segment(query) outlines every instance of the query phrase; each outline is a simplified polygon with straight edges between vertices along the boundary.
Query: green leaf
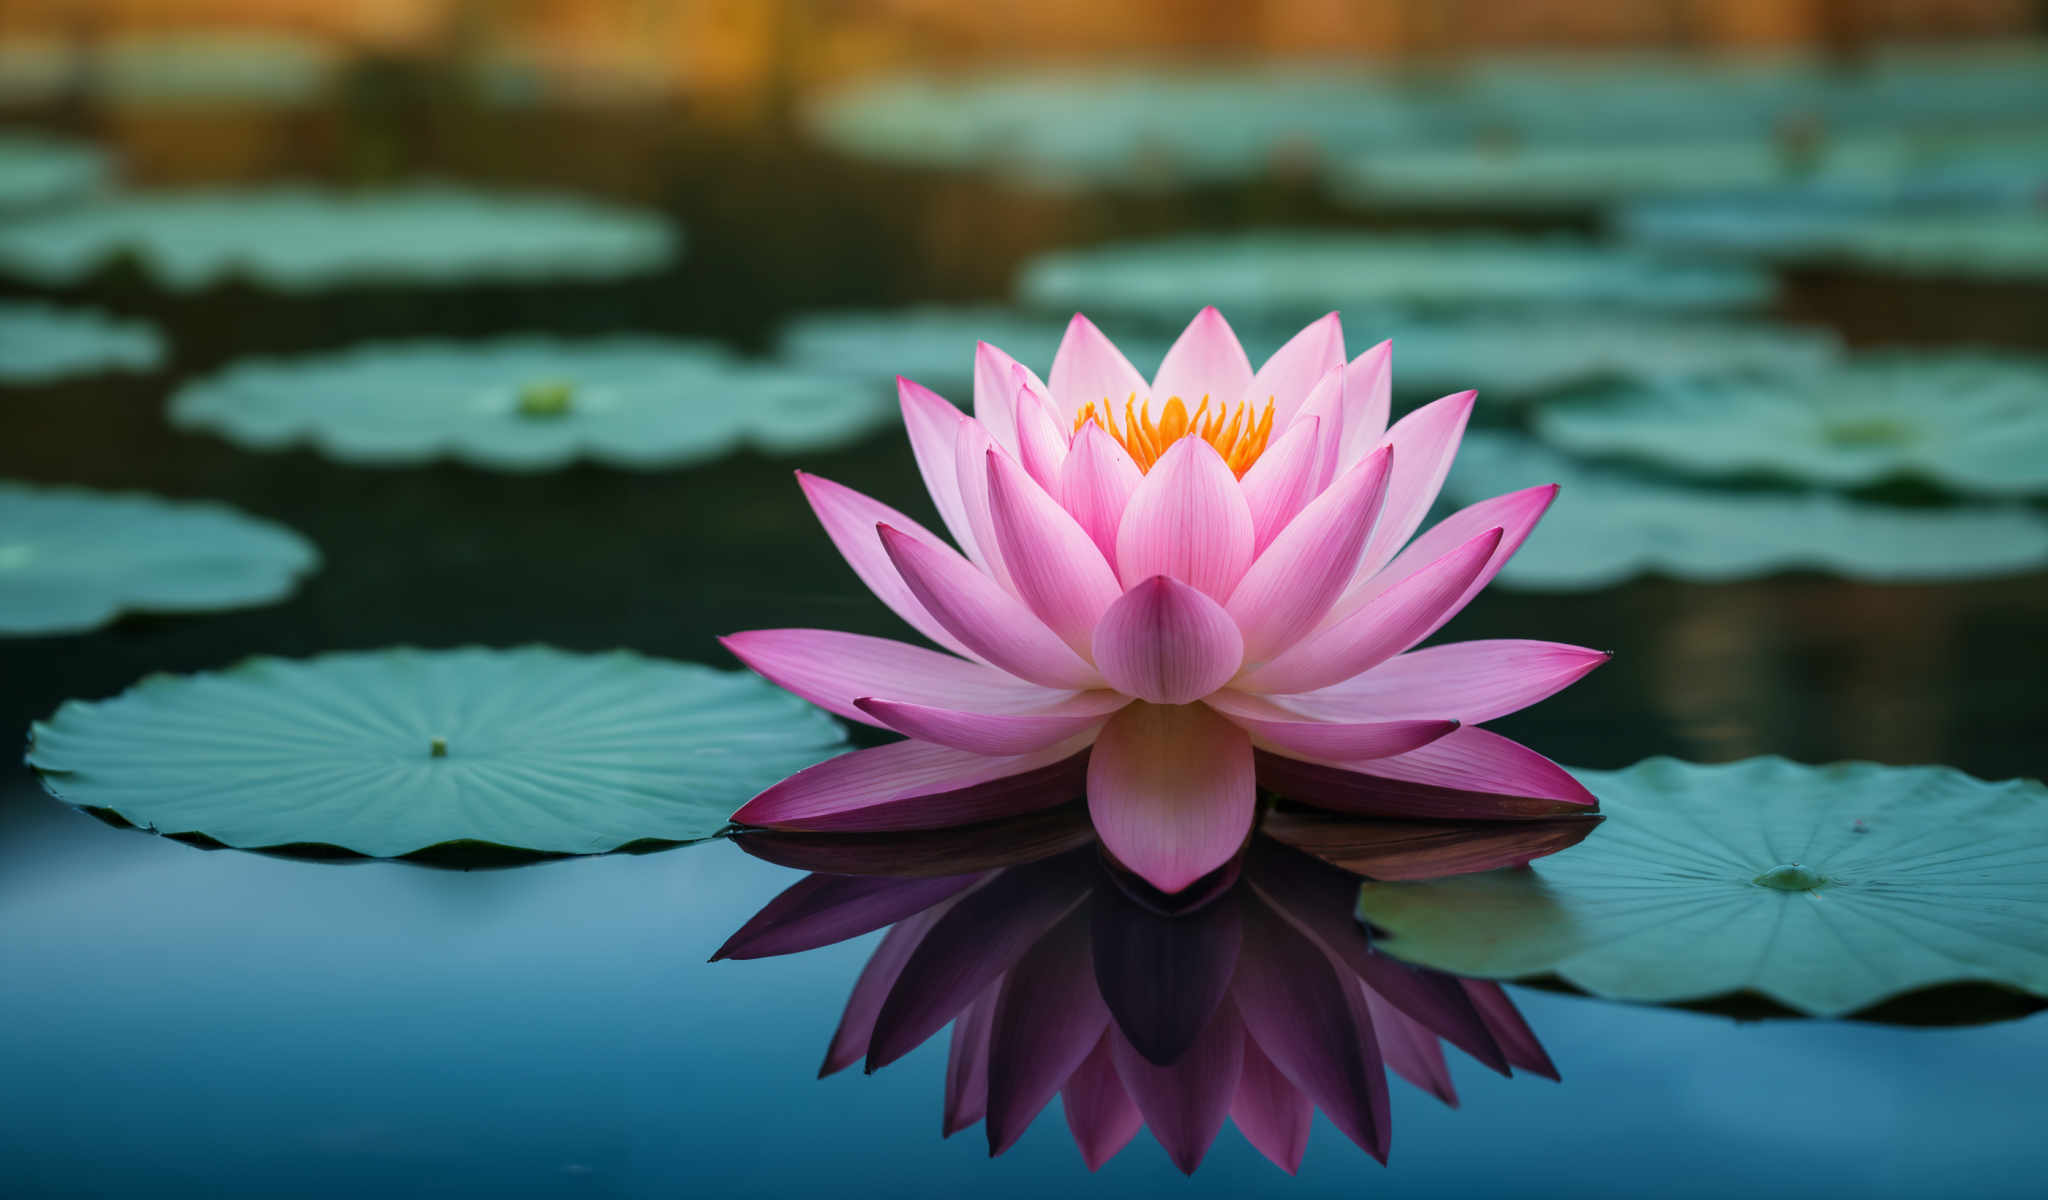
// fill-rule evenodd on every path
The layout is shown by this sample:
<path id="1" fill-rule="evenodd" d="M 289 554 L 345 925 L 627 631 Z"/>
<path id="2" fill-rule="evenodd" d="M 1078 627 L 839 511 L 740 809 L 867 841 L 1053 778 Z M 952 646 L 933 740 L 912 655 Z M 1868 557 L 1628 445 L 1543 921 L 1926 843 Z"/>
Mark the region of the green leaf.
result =
<path id="1" fill-rule="evenodd" d="M 34 302 L 0 302 L 0 382 L 15 384 L 37 383 L 107 371 L 150 371 L 162 365 L 165 342 L 153 327 L 139 322 L 118 320 L 96 310 L 62 308 Z"/>
<path id="2" fill-rule="evenodd" d="M 320 561 L 315 547 L 291 530 L 214 503 L 169 501 L 147 495 L 46 487 L 0 481 L 0 635 L 37 636 L 86 631 L 131 611 L 188 612 L 259 605 L 283 599 Z"/>
<path id="3" fill-rule="evenodd" d="M 0 271 L 43 285 L 76 285 L 122 254 L 133 254 L 160 286 L 179 291 L 201 290 L 231 276 L 245 275 L 259 285 L 283 291 L 308 291 L 354 283 L 444 284 L 522 280 L 603 280 L 662 269 L 678 254 L 681 236 L 656 216 L 572 198 L 420 185 L 355 194 L 286 187 L 251 190 L 188 190 L 121 196 L 24 217 L 0 227 Z"/>
<path id="4" fill-rule="evenodd" d="M 0 211 L 12 213 L 77 199 L 105 188 L 114 171 L 110 154 L 89 143 L 24 131 L 0 132 Z"/>
<path id="5" fill-rule="evenodd" d="M 778 454 L 850 442 L 895 416 L 893 397 L 820 372 L 742 361 L 707 343 L 647 338 L 617 338 L 579 342 L 509 337 L 492 341 L 376 343 L 301 359 L 248 361 L 186 386 L 171 401 L 172 424 L 219 434 L 248 449 L 265 450 L 308 444 L 339 461 L 398 466 L 447 457 L 495 470 L 528 471 L 558 468 L 581 458 L 631 468 L 669 467 L 710 459 L 748 445 Z"/>
<path id="6" fill-rule="evenodd" d="M 2048 996 L 2048 789 L 2034 781 L 1983 782 L 1948 768 L 1847 763 L 1815 768 L 1773 757 L 1709 766 L 1656 757 L 1619 772 L 1574 772 L 1600 799 L 1605 823 L 1580 845 L 1521 868 L 1426 882 L 1366 884 L 1358 901 L 1361 918 L 1388 932 L 1380 947 L 1404 959 L 1462 974 L 1505 979 L 1553 974 L 1591 995 L 1634 1001 L 1678 1003 L 1752 992 L 1811 1016 L 1843 1016 L 1905 993 L 1945 984 L 1988 983 Z"/>
<path id="7" fill-rule="evenodd" d="M 241 849 L 325 845 L 379 858 L 455 843 L 475 843 L 545 853 L 602 853 L 645 840 L 684 842 L 713 836 L 741 803 L 780 778 L 829 756 L 844 744 L 840 729 L 826 714 L 752 675 L 645 658 L 628 652 L 583 655 L 535 646 L 516 649 L 395 650 L 332 654 L 306 660 L 257 658 L 209 675 L 148 677 L 113 700 L 67 703 L 33 730 L 28 760 L 57 798 L 161 833 L 198 836 Z"/>
<path id="8" fill-rule="evenodd" d="M 2014 574 L 2048 567 L 2048 518 L 2019 506 L 1912 508 L 1857 501 L 1826 493 L 1719 490 L 1662 481 L 1618 469 L 1585 466 L 1515 435 L 1478 431 L 1466 435 L 1445 487 L 1446 495 L 1461 504 L 1536 484 L 1562 483 L 1558 500 L 1499 578 L 1500 585 L 1537 590 L 1587 590 L 1613 585 L 1650 572 L 1693 581 L 1727 581 L 1792 570 L 1823 570 L 1854 578 L 1891 581 L 1942 581 Z"/>
<path id="9" fill-rule="evenodd" d="M 1742 256 L 1775 263 L 1842 265 L 1880 273 L 2027 281 L 2048 280 L 2048 216 L 2029 194 L 2018 203 L 1960 211 L 1920 210 L 1908 205 L 1848 208 L 1812 204 L 1788 206 L 1698 202 L 1651 202 L 1625 210 L 1618 224 L 1631 240 L 1664 252 L 1718 259 Z"/>

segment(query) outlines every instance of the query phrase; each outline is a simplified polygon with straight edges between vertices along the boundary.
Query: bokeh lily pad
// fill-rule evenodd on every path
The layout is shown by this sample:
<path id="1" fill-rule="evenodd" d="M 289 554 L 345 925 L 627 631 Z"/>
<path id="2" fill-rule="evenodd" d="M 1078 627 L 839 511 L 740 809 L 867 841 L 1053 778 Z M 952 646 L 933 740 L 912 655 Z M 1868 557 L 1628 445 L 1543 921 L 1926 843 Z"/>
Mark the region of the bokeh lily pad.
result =
<path id="1" fill-rule="evenodd" d="M 346 64 L 346 53 L 335 45 L 286 33 L 218 30 L 113 34 L 85 39 L 10 38 L 0 46 L 0 99 L 21 103 L 46 103 L 80 91 L 97 103 L 179 106 L 224 104 L 294 106 L 316 100 L 336 81 Z"/>
<path id="2" fill-rule="evenodd" d="M 340 461 L 398 466 L 447 457 L 495 470 L 545 470 L 583 459 L 632 468 L 668 467 L 709 459 L 748 444 L 769 452 L 788 452 L 848 442 L 893 416 L 893 399 L 837 376 L 741 360 L 708 343 L 648 338 L 563 341 L 534 337 L 472 342 L 373 343 L 330 354 L 283 360 L 251 360 L 186 386 L 173 398 L 170 417 L 176 426 L 213 432 L 254 450 L 309 445 Z"/>
<path id="3" fill-rule="evenodd" d="M 35 302 L 0 302 L 0 383 L 29 384 L 80 375 L 117 371 L 151 371 L 162 364 L 165 349 L 163 339 L 153 327 L 139 321 L 121 320 L 95 310 L 61 308 Z"/>
<path id="4" fill-rule="evenodd" d="M 0 212 L 14 213 L 87 196 L 105 187 L 113 174 L 112 159 L 106 152 L 88 143 L 36 132 L 11 130 L 0 131 Z"/>
<path id="5" fill-rule="evenodd" d="M 1568 237 L 1514 238 L 1491 235 L 1401 235 L 1267 232 L 1232 236 L 1194 236 L 1053 253 L 1030 263 L 1019 282 L 1019 297 L 1031 306 L 1184 323 L 1191 304 L 1212 303 L 1236 319 L 1303 322 L 1330 310 L 1442 313 L 1580 305 L 1667 312 L 1753 309 L 1769 302 L 1774 291 L 1770 277 L 1751 268 L 1708 264 L 1677 265 L 1636 249 L 1603 246 Z"/>
<path id="6" fill-rule="evenodd" d="M 632 653 L 576 654 L 533 645 L 517 649 L 394 650 L 332 654 L 305 660 L 254 658 L 213 674 L 149 677 L 109 701 L 69 701 L 33 730 L 28 760 L 57 798 L 160 833 L 195 836 L 236 848 L 333 847 L 375 857 L 399 856 L 455 842 L 543 853 L 602 853 L 644 840 L 683 842 L 710 837 L 753 793 L 839 749 L 843 735 L 823 712 L 749 674 L 650 659 Z"/>
<path id="7" fill-rule="evenodd" d="M 1625 210 L 1620 221 L 1622 232 L 1637 244 L 1706 261 L 1741 256 L 1774 263 L 1842 265 L 1880 273 L 2024 281 L 2048 280 L 2048 211 L 2038 204 L 1917 208 L 1911 206 L 1676 202 L 1644 204 Z"/>
<path id="8" fill-rule="evenodd" d="M 1628 457 L 1704 477 L 1768 474 L 1812 484 L 1853 487 L 1899 478 L 1921 479 L 1958 493 L 2033 494 L 2048 492 L 2048 362 L 1971 355 L 1882 355 L 1846 364 L 1829 371 L 1762 379 L 1696 382 L 1690 385 L 1624 390 L 1600 400 L 1546 408 L 1534 418 L 1543 439 L 1579 455 Z"/>
<path id="9" fill-rule="evenodd" d="M 2048 998 L 2048 789 L 2034 781 L 1983 782 L 1951 769 L 1850 763 L 1813 767 L 1771 757 L 1711 766 L 1656 757 L 1619 772 L 1576 772 L 1600 800 L 1606 822 L 1583 843 L 1526 867 L 1417 883 L 1367 883 L 1360 896 L 1361 917 L 1391 934 L 1379 946 L 1397 956 L 1460 974 L 1506 979 L 1551 974 L 1588 993 L 1621 1000 L 1676 1003 L 1750 992 L 1817 1017 L 1850 1014 L 1901 994 L 1948 984 L 1989 983 Z"/>
<path id="10" fill-rule="evenodd" d="M 1516 435 L 1480 431 L 1467 434 L 1446 484 L 1446 494 L 1463 504 L 1525 486 L 1561 482 L 1563 492 L 1499 579 L 1503 586 L 1556 591 L 1591 590 L 1652 572 L 1690 581 L 1725 581 L 1795 570 L 1826 571 L 1869 581 L 1926 582 L 1990 577 L 2048 568 L 2048 518 L 2017 505 L 1910 508 L 1854 500 L 1827 493 L 1715 489 L 1670 482 L 1619 468 L 1586 466 Z"/>
<path id="11" fill-rule="evenodd" d="M 673 261 L 681 236 L 655 215 L 563 196 L 496 192 L 425 184 L 355 193 L 292 187 L 244 190 L 184 190 L 121 196 L 23 218 L 0 228 L 0 271 L 44 286 L 78 283 L 122 255 L 133 255 L 155 281 L 172 290 L 198 290 L 236 275 L 284 292 L 369 283 L 447 284 L 542 280 L 604 280 L 659 270 Z"/>
<path id="12" fill-rule="evenodd" d="M 189 612 L 260 605 L 280 600 L 319 564 L 319 555 L 310 543 L 291 530 L 215 503 L 171 501 L 134 493 L 110 493 L 0 481 L 0 635 L 37 636 L 86 631 L 128 612 Z"/>

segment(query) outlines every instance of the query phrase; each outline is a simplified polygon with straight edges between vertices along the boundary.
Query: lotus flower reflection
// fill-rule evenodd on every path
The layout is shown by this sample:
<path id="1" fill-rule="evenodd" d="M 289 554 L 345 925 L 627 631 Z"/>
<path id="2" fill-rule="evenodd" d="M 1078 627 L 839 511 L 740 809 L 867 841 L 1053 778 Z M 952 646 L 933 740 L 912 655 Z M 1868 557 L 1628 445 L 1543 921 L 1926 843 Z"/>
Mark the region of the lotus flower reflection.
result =
<path id="1" fill-rule="evenodd" d="M 1440 1042 L 1448 1042 L 1504 1075 L 1514 1066 L 1555 1079 L 1551 1061 L 1499 985 L 1411 967 L 1378 953 L 1351 913 L 1359 878 L 1264 835 L 1205 886 L 1170 898 L 1105 862 L 1090 843 L 1085 813 L 1026 819 L 1011 829 L 989 826 L 973 837 L 917 846 L 915 834 L 871 841 L 769 833 L 742 835 L 742 845 L 765 858 L 827 867 L 783 892 L 726 943 L 717 957 L 751 958 L 795 952 L 892 925 L 858 979 L 820 1071 L 827 1075 L 864 1060 L 870 1071 L 895 1061 L 952 1023 L 942 1129 L 948 1136 L 983 1119 L 992 1155 L 1012 1146 L 1056 1094 L 1087 1166 L 1097 1168 L 1147 1126 L 1181 1170 L 1193 1173 L 1228 1117 L 1261 1153 L 1292 1174 L 1302 1161 L 1315 1107 L 1358 1146 L 1385 1161 L 1391 1132 L 1385 1067 L 1450 1105 L 1457 1101 Z M 1523 862 L 1584 837 L 1593 821 L 1516 823 L 1524 834 L 1451 855 L 1460 870 Z M 947 861 L 970 859 L 995 842 L 1036 845 L 1037 861 L 958 874 L 922 875 Z M 1351 833 L 1348 843 L 1380 842 L 1382 864 L 1399 864 L 1413 834 Z M 881 879 L 839 872 L 893 868 L 909 874 Z M 1445 865 L 1433 849 L 1408 866 Z"/>
<path id="2" fill-rule="evenodd" d="M 1045 379 L 986 343 L 977 348 L 973 417 L 917 383 L 899 380 L 902 411 L 923 480 L 958 550 L 894 509 L 817 476 L 798 477 L 835 546 L 881 600 L 946 652 L 845 633 L 801 628 L 729 636 L 726 646 L 765 677 L 848 719 L 897 731 L 911 740 L 854 752 L 791 776 L 736 812 L 739 824 L 792 830 L 906 830 L 991 820 L 1085 790 L 1095 828 L 1114 857 L 1166 894 L 1181 891 L 1232 858 L 1251 832 L 1258 786 L 1339 811 L 1427 817 L 1522 818 L 1591 807 L 1595 799 L 1547 758 L 1476 726 L 1556 693 L 1608 657 L 1585 648 L 1526 640 L 1470 641 L 1414 650 L 1495 576 L 1552 501 L 1555 487 L 1534 487 L 1472 505 L 1411 540 L 1437 495 L 1472 409 L 1472 392 L 1441 398 L 1389 427 L 1390 344 L 1348 360 L 1335 313 L 1306 327 L 1255 372 L 1222 315 L 1207 308 L 1188 325 L 1149 383 L 1089 321 L 1076 315 Z"/>

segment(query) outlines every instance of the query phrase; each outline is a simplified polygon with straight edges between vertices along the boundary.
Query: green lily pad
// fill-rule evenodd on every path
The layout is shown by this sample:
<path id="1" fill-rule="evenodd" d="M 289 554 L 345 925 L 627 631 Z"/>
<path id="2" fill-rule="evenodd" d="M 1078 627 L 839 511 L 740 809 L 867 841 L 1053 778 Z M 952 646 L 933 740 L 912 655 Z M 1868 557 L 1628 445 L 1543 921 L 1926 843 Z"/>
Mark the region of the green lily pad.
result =
<path id="1" fill-rule="evenodd" d="M 848 442 L 894 417 L 893 399 L 834 375 L 743 361 L 708 343 L 648 338 L 614 338 L 576 342 L 533 337 L 473 342 L 372 343 L 334 353 L 286 360 L 250 360 L 188 385 L 174 396 L 170 410 L 173 425 L 216 433 L 246 448 L 268 450 L 307 444 L 342 462 L 397 466 L 447 457 L 494 470 L 546 470 L 583 459 L 630 468 L 670 467 L 713 458 L 747 445 L 778 454 Z"/>
<path id="2" fill-rule="evenodd" d="M 1501 586 L 1552 591 L 1592 590 L 1650 572 L 1693 581 L 1725 581 L 1793 570 L 1819 570 L 1871 581 L 1926 582 L 1992 577 L 2048 567 L 2048 518 L 2020 506 L 1903 507 L 1858 501 L 1828 493 L 1725 490 L 1667 482 L 1617 468 L 1585 466 L 1519 436 L 1480 431 L 1467 434 L 1446 484 L 1446 495 L 1463 504 L 1526 486 L 1560 482 L 1563 491 L 1544 519 L 1499 577 Z"/>
<path id="3" fill-rule="evenodd" d="M 844 743 L 839 727 L 821 711 L 750 674 L 657 660 L 626 652 L 582 655 L 533 645 L 517 649 L 394 650 L 331 654 L 305 660 L 254 658 L 223 671 L 189 676 L 152 675 L 110 701 L 66 703 L 33 729 L 28 761 L 60 801 L 113 814 L 141 828 L 249 849 L 320 846 L 391 858 L 456 842 L 544 853 L 603 853 L 641 841 L 687 842 L 712 836 L 743 801 L 782 777 L 831 755 Z"/>
<path id="4" fill-rule="evenodd" d="M 1608 247 L 1566 237 L 1512 238 L 1488 235 L 1395 235 L 1275 232 L 1228 236 L 1197 236 L 1053 253 L 1026 266 L 1017 293 L 1029 305 L 1060 311 L 1082 311 L 1184 324 L 1191 304 L 1212 303 L 1237 320 L 1304 321 L 1334 309 L 1441 313 L 1577 305 L 1669 312 L 1752 309 L 1768 303 L 1774 291 L 1770 277 L 1747 267 L 1675 265 L 1634 249 Z"/>
<path id="5" fill-rule="evenodd" d="M 444 284 L 530 280 L 603 280 L 654 271 L 667 266 L 678 252 L 681 236 L 655 215 L 565 197 L 493 192 L 425 184 L 350 194 L 295 187 L 248 190 L 188 190 L 116 197 L 23 218 L 0 228 L 0 272 L 45 285 L 77 284 L 123 254 L 133 254 L 156 282 L 174 291 L 199 290 L 238 274 L 277 291 L 305 291 L 362 283 Z"/>
<path id="6" fill-rule="evenodd" d="M 1544 439 L 1576 454 L 1636 458 L 1688 474 L 1711 477 L 1761 473 L 1825 486 L 1856 487 L 1898 478 L 1920 479 L 1958 493 L 2020 495 L 2048 492 L 2048 363 L 1973 355 L 1883 355 L 1801 375 L 1623 391 L 1599 401 L 1549 407 L 1535 415 L 1536 427 Z"/>
<path id="7" fill-rule="evenodd" d="M 316 549 L 293 531 L 215 503 L 174 501 L 133 493 L 110 493 L 0 481 L 0 635 L 37 636 L 88 631 L 128 612 L 180 613 L 262 605 L 282 599 L 320 562 Z"/>
<path id="8" fill-rule="evenodd" d="M 1627 237 L 1647 247 L 1704 259 L 1740 256 L 1772 263 L 1842 265 L 1872 272 L 2025 281 L 2048 279 L 2048 212 L 2037 204 L 1919 210 L 1908 206 L 1749 205 L 1675 203 L 1642 205 L 1624 211 L 1619 224 Z"/>
<path id="9" fill-rule="evenodd" d="M 105 188 L 113 173 L 112 158 L 104 151 L 88 143 L 27 131 L 0 131 L 0 211 L 17 212 L 84 197 Z"/>
<path id="10" fill-rule="evenodd" d="M 1551 974 L 1590 994 L 1630 1001 L 1681 1002 L 1751 992 L 1816 1017 L 1850 1014 L 1903 994 L 1947 984 L 1989 983 L 2048 998 L 2048 789 L 2034 781 L 1983 782 L 1948 768 L 1846 763 L 1814 768 L 1773 757 L 1712 766 L 1655 758 L 1618 772 L 1575 772 L 1600 799 L 1605 824 L 1582 844 L 1522 868 L 1415 883 L 1365 884 L 1359 903 L 1361 917 L 1391 934 L 1379 946 L 1400 957 L 1459 974 L 1505 979 Z"/>
<path id="11" fill-rule="evenodd" d="M 0 383 L 27 384 L 108 371 L 151 371 L 162 365 L 165 349 L 163 339 L 153 327 L 137 321 L 119 320 L 94 310 L 61 308 L 34 302 L 0 302 Z"/>

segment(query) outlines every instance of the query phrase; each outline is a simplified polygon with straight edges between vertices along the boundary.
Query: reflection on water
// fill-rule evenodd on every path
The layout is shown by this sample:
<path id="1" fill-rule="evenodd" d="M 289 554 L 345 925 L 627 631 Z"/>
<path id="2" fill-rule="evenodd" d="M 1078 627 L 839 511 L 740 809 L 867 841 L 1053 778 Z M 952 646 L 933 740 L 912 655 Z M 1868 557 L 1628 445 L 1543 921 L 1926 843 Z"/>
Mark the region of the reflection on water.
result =
<path id="1" fill-rule="evenodd" d="M 1368 821 L 1278 812 L 1238 857 L 1186 891 L 1167 897 L 1115 864 L 1093 844 L 1084 810 L 1070 806 L 1016 821 L 926 835 L 847 837 L 753 833 L 739 835 L 741 846 L 769 860 L 818 868 L 775 898 L 724 944 L 714 958 L 761 958 L 802 952 L 889 927 L 858 977 L 820 1069 L 821 1078 L 863 1061 L 869 1073 L 895 1062 L 951 1024 L 941 1126 L 946 1136 L 983 1122 L 991 1156 L 1008 1151 L 1057 1094 L 1082 1159 L 1094 1171 L 1147 1127 L 1181 1171 L 1193 1174 L 1228 1117 L 1259 1152 L 1291 1174 L 1300 1168 L 1316 1109 L 1357 1146 L 1386 1162 L 1392 1133 L 1386 1069 L 1449 1105 L 1458 1104 L 1443 1042 L 1505 1076 L 1516 1068 L 1557 1079 L 1549 1056 L 1499 984 L 1409 966 L 1378 952 L 1352 913 L 1360 877 L 1336 864 L 1368 864 L 1384 878 L 1413 878 L 1514 865 L 1575 843 L 1595 827 L 1589 817 L 1461 827 L 1449 823 Z"/>

